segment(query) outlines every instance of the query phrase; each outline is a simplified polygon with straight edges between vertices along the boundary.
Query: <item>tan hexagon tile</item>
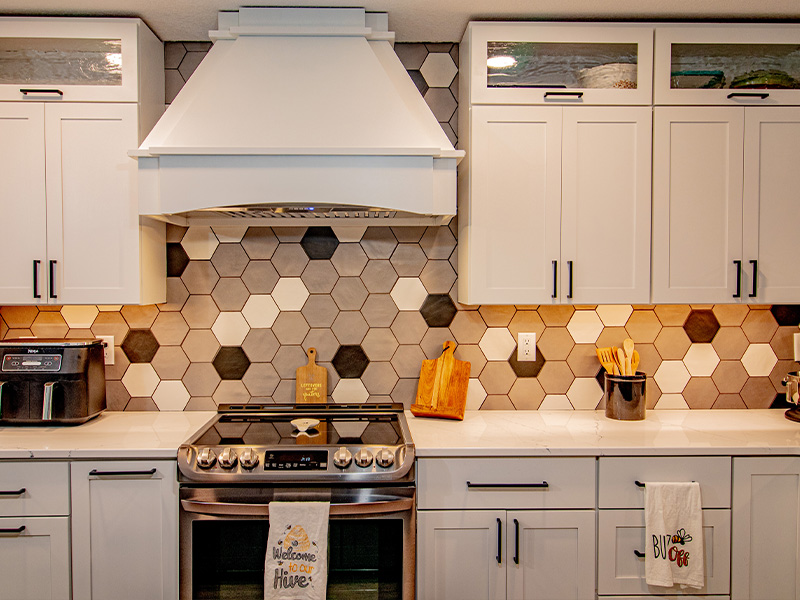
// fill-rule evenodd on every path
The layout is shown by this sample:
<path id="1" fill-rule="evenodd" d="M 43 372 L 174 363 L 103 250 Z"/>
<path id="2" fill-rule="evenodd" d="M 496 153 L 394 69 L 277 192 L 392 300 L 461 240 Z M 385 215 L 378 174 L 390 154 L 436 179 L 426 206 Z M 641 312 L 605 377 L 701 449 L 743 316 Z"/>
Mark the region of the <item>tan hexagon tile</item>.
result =
<path id="1" fill-rule="evenodd" d="M 398 314 L 392 324 L 391 328 L 396 338 L 400 344 L 418 344 L 422 339 L 427 330 L 427 325 L 421 315 L 418 311 L 405 311 Z"/>
<path id="2" fill-rule="evenodd" d="M 449 327 L 457 343 L 462 344 L 477 344 L 481 339 L 487 327 L 483 319 L 478 311 L 458 311 L 455 316 Z"/>
<path id="3" fill-rule="evenodd" d="M 742 325 L 743 332 L 751 343 L 768 343 L 776 331 L 778 326 L 770 310 L 750 310 Z"/>
<path id="4" fill-rule="evenodd" d="M 470 378 L 468 383 L 466 403 L 466 410 L 479 410 L 486 398 L 487 394 L 479 379 L 475 378 Z"/>
<path id="5" fill-rule="evenodd" d="M 258 396 L 267 397 L 272 395 L 280 382 L 280 378 L 273 366 L 269 363 L 252 363 L 242 378 L 242 382 L 251 396 Z"/>
<path id="6" fill-rule="evenodd" d="M 62 339 L 67 333 L 69 328 L 60 312 L 40 312 L 35 319 L 31 327 L 31 331 L 33 335 L 39 338 L 49 338 Z"/>
<path id="7" fill-rule="evenodd" d="M 216 389 L 220 382 L 220 377 L 213 365 L 209 363 L 192 362 L 181 380 L 185 386 L 191 396 L 204 396 L 211 397 Z"/>
<path id="8" fill-rule="evenodd" d="M 698 343 L 692 345 L 683 359 L 684 364 L 692 377 L 710 377 L 721 360 L 714 349 L 713 345 L 708 343 Z"/>
<path id="9" fill-rule="evenodd" d="M 279 342 L 283 345 L 300 345 L 306 336 L 310 329 L 301 312 L 281 312 L 275 321 L 271 328 Z"/>
<path id="10" fill-rule="evenodd" d="M 189 327 L 181 314 L 173 312 L 168 312 L 159 314 L 151 328 L 151 332 L 159 343 L 161 345 L 181 345 L 189 330 Z M 95 322 L 94 331 L 98 321 L 104 315 L 99 315 Z"/>
<path id="11" fill-rule="evenodd" d="M 326 294 L 312 294 L 308 299 L 302 309 L 302 313 L 310 327 L 314 328 L 329 327 L 331 326 L 339 313 L 339 308 L 330 296 Z"/>
<path id="12" fill-rule="evenodd" d="M 158 408 L 151 398 L 147 397 L 148 398 L 131 398 L 124 410 L 128 412 L 135 411 L 150 411 L 157 412 Z"/>
<path id="13" fill-rule="evenodd" d="M 367 289 L 371 293 L 389 293 L 397 280 L 398 276 L 391 264 L 388 260 L 370 260 L 364 269 L 361 274 L 361 279 Z"/>
<path id="14" fill-rule="evenodd" d="M 263 227 L 250 227 L 242 239 L 241 244 L 251 260 L 265 260 L 270 259 L 277 248 L 279 243 L 277 237 L 271 228 Z"/>
<path id="15" fill-rule="evenodd" d="M 458 72 L 458 70 L 450 54 L 445 52 L 433 52 L 428 54 L 419 70 L 426 82 L 431 87 L 449 87 Z"/>
<path id="16" fill-rule="evenodd" d="M 354 226 L 350 224 L 348 225 L 336 226 L 332 225 L 331 227 L 338 241 L 342 243 L 355 243 L 360 242 L 367 230 L 367 226 Z"/>
<path id="17" fill-rule="evenodd" d="M 453 356 L 458 360 L 466 361 L 470 363 L 470 376 L 474 378 L 479 376 L 487 362 L 488 361 L 478 345 L 457 345 Z"/>
<path id="18" fill-rule="evenodd" d="M 234 404 L 247 403 L 250 399 L 250 394 L 242 381 L 238 380 L 222 380 L 219 384 L 212 397 L 217 404 Z"/>
<path id="19" fill-rule="evenodd" d="M 299 346 L 282 345 L 271 362 L 281 379 L 295 379 L 297 368 L 306 364 L 308 359 L 305 350 Z M 329 383 L 329 389 L 331 389 L 330 382 Z"/>
<path id="20" fill-rule="evenodd" d="M 717 367 L 712 375 L 712 379 L 721 395 L 730 394 L 739 394 L 748 377 L 747 373 L 740 361 L 736 361 L 722 360 Z"/>
<path id="21" fill-rule="evenodd" d="M 758 344 L 754 343 L 749 345 L 741 360 L 742 364 L 750 377 L 765 377 L 769 375 L 778 360 L 774 352 L 769 344 L 763 343 Z M 747 400 L 742 392 L 743 399 Z"/>
<path id="22" fill-rule="evenodd" d="M 70 329 L 65 336 L 65 339 L 82 340 L 88 340 L 96 338 L 90 329 Z"/>
<path id="23" fill-rule="evenodd" d="M 667 394 L 662 394 L 655 406 L 654 409 L 659 410 L 684 410 L 690 408 L 681 394 L 673 393 L 665 393 Z"/>
<path id="24" fill-rule="evenodd" d="M 484 321 L 490 327 L 507 327 L 510 323 L 515 314 L 515 306 L 492 305 L 482 305 L 478 310 Z"/>
<path id="25" fill-rule="evenodd" d="M 575 343 L 595 343 L 603 329 L 603 324 L 595 310 L 577 310 L 570 319 L 567 328 Z"/>
<path id="26" fill-rule="evenodd" d="M 276 270 L 281 277 L 300 277 L 309 262 L 308 256 L 300 244 L 289 244 L 281 243 L 272 256 L 271 261 Z"/>
<path id="27" fill-rule="evenodd" d="M 749 344 L 748 340 L 740 327 L 729 327 L 720 328 L 712 340 L 712 344 L 719 357 L 723 360 L 740 360 Z"/>
<path id="28" fill-rule="evenodd" d="M 490 327 L 485 331 L 480 340 L 479 345 L 483 353 L 489 361 L 507 361 L 516 346 L 516 342 L 507 329 L 502 327 Z"/>
<path id="29" fill-rule="evenodd" d="M 107 409 L 111 411 L 123 411 L 130 400 L 131 397 L 127 390 L 124 386 L 121 381 L 108 381 L 106 384 L 106 401 Z"/>
<path id="30" fill-rule="evenodd" d="M 537 338 L 545 331 L 545 325 L 537 311 L 533 310 L 529 310 L 518 308 L 507 327 L 516 340 L 518 337 L 519 333 L 536 333 Z"/>
<path id="31" fill-rule="evenodd" d="M 442 328 L 436 327 L 434 328 L 429 328 L 425 335 L 420 343 L 421 348 L 428 359 L 435 359 L 442 355 L 445 343 L 453 341 L 453 337 L 448 328 Z"/>
<path id="32" fill-rule="evenodd" d="M 408 310 L 418 311 L 427 297 L 427 292 L 419 279 L 415 277 L 402 277 L 397 280 L 391 291 L 391 296 L 399 310 L 403 311 Z"/>
<path id="33" fill-rule="evenodd" d="M 574 307 L 569 305 L 541 305 L 537 310 L 544 323 L 548 327 L 566 327 L 570 320 L 574 311 Z"/>
<path id="34" fill-rule="evenodd" d="M 61 306 L 61 314 L 68 326 L 75 329 L 87 329 L 91 327 L 99 312 L 96 306 L 92 305 L 86 306 Z M 146 328 L 150 326 L 158 313 L 158 309 L 153 306 L 145 306 L 141 307 L 123 307 L 123 317 L 126 310 L 141 309 L 152 309 L 152 318 L 145 324 L 136 325 L 136 328 Z"/>
<path id="35" fill-rule="evenodd" d="M 599 348 L 610 347 L 622 347 L 623 342 L 628 336 L 629 338 L 627 331 L 622 327 L 605 327 L 594 344 Z"/>
<path id="36" fill-rule="evenodd" d="M 661 391 L 656 382 L 652 377 L 647 379 L 646 386 L 646 407 L 648 410 L 653 409 L 662 395 Z"/>
<path id="37" fill-rule="evenodd" d="M 712 408 L 717 409 L 746 409 L 747 407 L 744 403 L 740 395 L 738 394 L 720 394 Z"/>
<path id="38" fill-rule="evenodd" d="M 633 310 L 631 305 L 598 305 L 595 311 L 605 327 L 624 327 Z"/>
<path id="39" fill-rule="evenodd" d="M 335 285 L 331 295 L 340 310 L 360 310 L 364 304 L 368 296 L 368 292 L 359 277 L 341 277 Z"/>
<path id="40" fill-rule="evenodd" d="M 650 310 L 634 310 L 626 325 L 625 329 L 636 344 L 645 343 L 653 343 L 660 332 L 662 327 L 660 322 L 654 311 Z"/>
<path id="41" fill-rule="evenodd" d="M 191 329 L 187 334 L 181 346 L 188 359 L 192 362 L 211 362 L 215 356 L 220 347 L 218 340 L 210 329 Z M 255 359 L 250 357 L 251 361 Z"/>
<path id="42" fill-rule="evenodd" d="M 567 357 L 567 362 L 575 377 L 594 377 L 600 368 L 600 364 L 596 352 L 596 347 L 592 344 L 575 344 Z"/>
<path id="43" fill-rule="evenodd" d="M 211 229 L 221 244 L 237 244 L 241 242 L 248 229 L 248 226 L 215 226 Z"/>
<path id="44" fill-rule="evenodd" d="M 331 327 L 332 331 L 342 345 L 360 344 L 369 329 L 368 325 L 360 312 L 356 311 L 344 311 L 339 313 Z"/>
<path id="45" fill-rule="evenodd" d="M 540 406 L 545 396 L 544 390 L 536 378 L 517 378 L 508 394 L 510 400 L 517 410 L 537 410 Z"/>
<path id="46" fill-rule="evenodd" d="M 30 329 L 8 329 L 4 337 L 4 338 L 9 340 L 16 339 L 35 337 Z"/>
<path id="47" fill-rule="evenodd" d="M 385 328 L 373 328 L 369 330 L 361 344 L 362 348 L 370 361 L 390 361 L 399 345 L 391 329 Z M 378 393 L 371 390 L 370 393 Z"/>
<path id="48" fill-rule="evenodd" d="M 456 240 L 451 230 L 445 226 L 439 227 L 428 227 L 419 242 L 421 247 L 428 259 L 448 259 L 456 246 Z"/>
<path id="49" fill-rule="evenodd" d="M 407 410 L 415 401 L 418 383 L 417 379 L 400 378 L 392 391 L 391 396 L 393 402 L 402 403 Z M 469 403 L 469 394 L 467 403 Z"/>
<path id="50" fill-rule="evenodd" d="M 295 402 L 295 380 L 281 380 L 280 382 L 271 396 L 273 402 L 277 404 L 286 404 Z M 332 389 L 329 381 L 329 391 Z"/>
<path id="51" fill-rule="evenodd" d="M 251 328 L 268 328 L 272 327 L 280 312 L 277 304 L 271 295 L 250 295 L 241 311 L 244 318 Z"/>
<path id="52" fill-rule="evenodd" d="M 574 410 L 574 408 L 571 404 L 566 394 L 547 394 L 539 407 L 539 410 Z"/>
<path id="53" fill-rule="evenodd" d="M 729 326 L 736 327 L 741 326 L 747 316 L 750 309 L 747 305 L 735 304 L 723 304 L 715 305 L 712 309 L 719 323 L 723 327 Z"/>
<path id="54" fill-rule="evenodd" d="M 419 345 L 400 345 L 395 352 L 391 360 L 391 364 L 400 378 L 419 378 L 422 362 L 426 358 Z"/>
<path id="55" fill-rule="evenodd" d="M 2 318 L 1 314 L 0 317 L 0 340 L 4 339 L 5 336 L 8 330 L 8 327 L 5 322 Z"/>
<path id="56" fill-rule="evenodd" d="M 280 242 L 285 243 L 289 242 L 292 243 L 300 243 L 308 229 L 306 226 L 290 227 L 281 226 L 274 229 L 274 231 Z"/>
<path id="57" fill-rule="evenodd" d="M 654 344 L 662 359 L 667 360 L 682 359 L 692 344 L 683 327 L 666 326 L 662 328 L 655 340 Z"/>
<path id="58" fill-rule="evenodd" d="M 187 324 L 193 329 L 208 329 L 212 326 L 220 311 L 213 299 L 210 295 L 192 295 L 186 302 L 180 312 Z"/>
<path id="59" fill-rule="evenodd" d="M 331 396 L 334 402 L 339 403 L 363 403 L 367 401 L 369 397 L 369 393 L 360 379 L 341 379 L 336 386 Z"/>
<path id="60" fill-rule="evenodd" d="M 285 277 L 280 279 L 273 289 L 271 296 L 281 311 L 300 311 L 308 298 L 309 293 L 303 282 L 300 278 Z"/>
<path id="61" fill-rule="evenodd" d="M 397 239 L 390 228 L 382 227 L 369 227 L 360 240 L 361 245 L 369 259 L 389 259 L 397 246 Z"/>
<path id="62" fill-rule="evenodd" d="M 158 375 L 162 380 L 181 380 L 190 364 L 189 359 L 181 347 L 177 346 L 163 346 L 158 349 L 151 362 L 154 369 Z M 161 405 L 156 401 L 162 411 Z"/>
<path id="63" fill-rule="evenodd" d="M 684 389 L 682 394 L 689 408 L 694 409 L 710 409 L 716 401 L 719 394 L 715 385 L 710 377 L 694 377 L 694 375 Z"/>
<path id="64" fill-rule="evenodd" d="M 307 289 L 312 294 L 329 294 L 332 290 L 338 280 L 339 275 L 329 260 L 311 260 L 302 272 L 301 278 Z"/>
<path id="65" fill-rule="evenodd" d="M 129 365 L 128 369 L 122 379 L 122 383 L 132 397 L 148 397 L 152 395 L 161 381 L 150 363 L 139 363 Z"/>
<path id="66" fill-rule="evenodd" d="M 39 313 L 38 307 L 33 306 L 4 306 L 0 308 L 0 312 L 9 329 L 25 329 L 30 328 Z"/>
<path id="67" fill-rule="evenodd" d="M 251 260 L 242 275 L 242 281 L 248 289 L 251 294 L 268 294 L 272 293 L 280 278 L 277 272 L 271 262 L 266 260 Z"/>
<path id="68" fill-rule="evenodd" d="M 544 332 L 537 340 L 537 347 L 548 361 L 555 360 L 566 360 L 575 344 L 575 342 L 566 327 L 547 327 Z"/>
<path id="69" fill-rule="evenodd" d="M 339 342 L 331 330 L 327 329 L 311 329 L 306 336 L 302 343 L 302 347 L 306 352 L 310 348 L 315 348 L 317 352 L 317 362 L 331 362 L 340 345 Z"/>
<path id="70" fill-rule="evenodd" d="M 514 410 L 514 406 L 507 395 L 489 394 L 481 407 L 481 410 Z"/>
<path id="71" fill-rule="evenodd" d="M 180 278 L 190 294 L 210 294 L 213 290 L 219 278 L 219 276 L 210 261 L 190 261 Z"/>
<path id="72" fill-rule="evenodd" d="M 219 314 L 212 327 L 212 331 L 222 346 L 240 346 L 251 329 L 241 312 L 223 312 Z"/>
<path id="73" fill-rule="evenodd" d="M 242 309 L 249 296 L 250 292 L 239 277 L 223 277 L 217 283 L 211 295 L 220 311 L 238 311 Z"/>
<path id="74" fill-rule="evenodd" d="M 575 378 L 566 361 L 562 361 L 548 360 L 544 365 L 538 376 L 538 380 L 546 394 L 565 394 Z"/>
<path id="75" fill-rule="evenodd" d="M 775 353 L 778 359 L 794 359 L 794 334 L 800 333 L 800 329 L 796 326 L 779 326 L 776 332 L 770 341 L 770 345 Z"/>
<path id="76" fill-rule="evenodd" d="M 181 381 L 161 381 L 152 396 L 153 400 L 160 411 L 180 411 L 184 410 L 189 401 L 190 396 L 184 385 Z"/>
<path id="77" fill-rule="evenodd" d="M 603 397 L 603 392 L 594 377 L 575 378 L 567 392 L 567 396 L 575 410 L 594 410 Z"/>
<path id="78" fill-rule="evenodd" d="M 370 362 L 363 374 L 361 380 L 368 392 L 372 395 L 390 395 L 399 378 L 389 362 Z"/>
<path id="79" fill-rule="evenodd" d="M 180 242 L 189 258 L 192 260 L 210 260 L 219 244 L 219 242 L 210 227 L 199 226 L 195 226 L 189 228 Z"/>
<path id="80" fill-rule="evenodd" d="M 127 356 L 119 345 L 114 345 L 114 365 L 105 365 L 105 376 L 107 381 L 112 380 L 119 380 L 123 377 L 126 370 L 130 363 L 130 361 Z"/>
<path id="81" fill-rule="evenodd" d="M 166 223 L 166 241 L 169 243 L 179 243 L 188 230 L 188 227 L 179 226 L 170 223 Z"/>
<path id="82" fill-rule="evenodd" d="M 661 324 L 666 327 L 682 327 L 691 311 L 690 305 L 658 305 L 654 307 L 654 311 Z"/>
<path id="83" fill-rule="evenodd" d="M 183 281 L 178 277 L 166 277 L 166 303 L 158 305 L 159 312 L 180 311 L 189 296 L 189 293 Z M 101 313 L 104 311 L 98 307 Z"/>
<path id="84" fill-rule="evenodd" d="M 429 260 L 420 275 L 420 279 L 428 292 L 431 294 L 447 294 L 456 280 L 456 273 L 448 261 L 444 260 Z"/>
<path id="85" fill-rule="evenodd" d="M 359 243 L 340 243 L 331 258 L 331 262 L 338 273 L 342 277 L 358 277 L 362 272 L 368 261 L 367 256 Z"/>
<path id="86" fill-rule="evenodd" d="M 187 411 L 217 411 L 217 406 L 212 397 L 191 397 L 184 410 Z"/>
<path id="87" fill-rule="evenodd" d="M 654 375 L 654 379 L 658 385 L 663 394 L 680 394 L 688 383 L 690 375 L 683 362 L 676 360 L 664 360 Z"/>
<path id="88" fill-rule="evenodd" d="M 773 386 L 768 377 L 750 377 L 743 387 L 740 394 L 748 409 L 765 409 L 770 408 L 776 394 Z"/>
<path id="89" fill-rule="evenodd" d="M 370 327 L 377 328 L 390 327 L 398 313 L 397 307 L 389 294 L 370 294 L 361 309 L 361 312 Z"/>

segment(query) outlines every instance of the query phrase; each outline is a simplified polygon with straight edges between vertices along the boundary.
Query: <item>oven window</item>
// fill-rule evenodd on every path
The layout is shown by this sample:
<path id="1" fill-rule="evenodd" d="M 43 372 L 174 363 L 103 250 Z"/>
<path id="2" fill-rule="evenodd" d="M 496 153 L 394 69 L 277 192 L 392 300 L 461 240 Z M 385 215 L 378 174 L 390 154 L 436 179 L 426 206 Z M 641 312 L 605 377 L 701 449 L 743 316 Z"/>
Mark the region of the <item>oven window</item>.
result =
<path id="1" fill-rule="evenodd" d="M 400 600 L 402 596 L 403 538 L 403 521 L 399 519 L 362 519 L 356 520 L 332 519 L 330 523 L 328 561 L 327 600 Z M 268 524 L 267 520 L 194 520 L 192 524 L 192 598 L 197 600 L 264 600 L 264 569 Z"/>

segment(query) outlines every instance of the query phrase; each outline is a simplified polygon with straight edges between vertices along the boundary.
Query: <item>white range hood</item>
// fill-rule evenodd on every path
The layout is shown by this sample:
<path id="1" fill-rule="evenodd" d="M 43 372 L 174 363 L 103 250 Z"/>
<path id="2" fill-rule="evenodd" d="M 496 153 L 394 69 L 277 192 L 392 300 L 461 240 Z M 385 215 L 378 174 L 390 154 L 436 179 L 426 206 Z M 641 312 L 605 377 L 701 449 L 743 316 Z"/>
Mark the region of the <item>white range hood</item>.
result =
<path id="1" fill-rule="evenodd" d="M 237 219 L 252 225 L 330 224 L 330 219 L 388 224 L 443 224 L 456 214 L 456 165 L 464 153 L 454 149 L 393 50 L 387 15 L 356 8 L 288 8 L 254 7 L 219 13 L 219 30 L 210 32 L 214 46 L 136 152 L 130 153 L 139 160 L 140 213 L 186 224 L 213 224 Z"/>

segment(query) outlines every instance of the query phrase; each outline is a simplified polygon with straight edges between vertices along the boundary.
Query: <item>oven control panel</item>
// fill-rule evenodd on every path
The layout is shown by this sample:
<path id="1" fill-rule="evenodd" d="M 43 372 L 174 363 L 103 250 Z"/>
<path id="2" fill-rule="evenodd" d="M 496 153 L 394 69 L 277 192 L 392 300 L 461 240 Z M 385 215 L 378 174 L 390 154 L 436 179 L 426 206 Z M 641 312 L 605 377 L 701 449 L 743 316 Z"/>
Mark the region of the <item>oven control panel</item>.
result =
<path id="1" fill-rule="evenodd" d="M 327 470 L 328 464 L 328 452 L 325 450 L 286 450 L 284 451 L 265 451 L 264 464 L 264 470 Z"/>

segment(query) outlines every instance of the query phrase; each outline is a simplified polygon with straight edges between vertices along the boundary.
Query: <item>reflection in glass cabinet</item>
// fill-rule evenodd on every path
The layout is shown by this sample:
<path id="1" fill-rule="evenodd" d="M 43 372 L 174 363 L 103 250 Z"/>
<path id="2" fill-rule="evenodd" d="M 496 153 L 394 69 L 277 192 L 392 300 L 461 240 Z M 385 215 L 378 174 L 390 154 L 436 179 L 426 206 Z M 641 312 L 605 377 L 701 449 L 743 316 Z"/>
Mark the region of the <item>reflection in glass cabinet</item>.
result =
<path id="1" fill-rule="evenodd" d="M 122 86 L 122 44 L 120 39 L 23 38 L 7 38 L 0 38 L 0 84 L 38 84 Z"/>

